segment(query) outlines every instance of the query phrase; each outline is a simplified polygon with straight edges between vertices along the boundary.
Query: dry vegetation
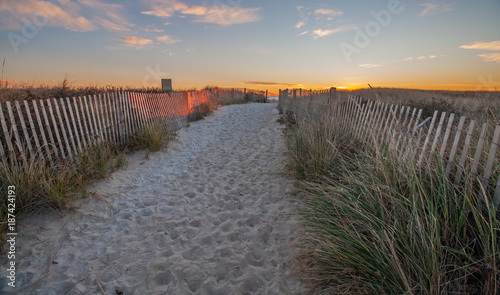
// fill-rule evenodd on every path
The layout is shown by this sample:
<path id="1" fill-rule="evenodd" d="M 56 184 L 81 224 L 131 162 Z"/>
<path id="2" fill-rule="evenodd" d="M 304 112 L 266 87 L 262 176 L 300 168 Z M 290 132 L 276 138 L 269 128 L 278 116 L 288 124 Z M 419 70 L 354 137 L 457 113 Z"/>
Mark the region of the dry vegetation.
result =
<path id="1" fill-rule="evenodd" d="M 298 197 L 303 205 L 299 211 L 304 228 L 299 245 L 299 252 L 294 260 L 299 277 L 310 286 L 312 294 L 500 294 L 499 250 L 500 240 L 500 216 L 483 190 L 478 178 L 466 176 L 460 189 L 447 180 L 441 161 L 419 170 L 411 161 L 402 161 L 383 145 L 376 148 L 374 143 L 365 143 L 357 139 L 355 135 L 340 129 L 335 120 L 315 123 L 304 123 L 287 131 L 287 140 L 289 151 L 289 166 L 297 178 Z"/>
<path id="2" fill-rule="evenodd" d="M 286 131 L 289 154 L 289 168 L 297 179 L 297 196 L 303 204 L 299 210 L 303 226 L 298 252 L 294 260 L 299 277 L 310 286 L 312 294 L 500 294 L 500 210 L 496 210 L 491 201 L 491 191 L 486 192 L 479 178 L 466 172 L 460 186 L 456 186 L 445 176 L 444 165 L 439 159 L 420 168 L 411 160 L 400 158 L 390 150 L 391 142 L 362 141 L 353 133 L 339 126 L 339 120 L 324 119 L 314 123 L 302 122 Z M 495 125 L 499 124 L 500 101 L 499 92 L 460 92 L 395 89 L 365 89 L 351 93 L 369 99 L 425 109 L 424 116 L 431 116 L 434 110 L 452 112 Z M 291 122 L 290 117 L 283 116 L 282 123 Z"/>
<path id="3" fill-rule="evenodd" d="M 380 88 L 375 88 L 371 89 L 362 89 L 351 92 L 351 94 L 375 101 L 379 100 L 387 103 L 420 108 L 424 109 L 424 115 L 431 116 L 434 111 L 454 112 L 457 115 L 465 115 L 470 118 L 483 122 L 493 122 L 495 126 L 500 124 L 500 92 L 488 91 L 450 91 L 428 90 L 404 89 Z"/>

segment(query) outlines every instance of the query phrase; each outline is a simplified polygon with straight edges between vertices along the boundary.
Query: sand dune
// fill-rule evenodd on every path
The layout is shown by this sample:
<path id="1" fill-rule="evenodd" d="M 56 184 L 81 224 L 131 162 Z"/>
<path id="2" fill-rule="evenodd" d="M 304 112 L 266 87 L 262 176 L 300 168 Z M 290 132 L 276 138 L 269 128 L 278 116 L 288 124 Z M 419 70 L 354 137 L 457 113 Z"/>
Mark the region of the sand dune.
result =
<path id="1" fill-rule="evenodd" d="M 106 294 L 171 294 L 299 294 L 300 285 L 287 275 L 289 270 L 287 262 L 291 255 L 294 233 L 297 229 L 296 219 L 289 215 L 294 204 L 286 197 L 292 183 L 279 173 L 284 167 L 284 142 L 275 104 L 249 104 L 223 107 L 207 118 L 179 131 L 178 138 L 165 150 L 151 155 L 150 160 L 144 160 L 144 152 L 131 156 L 126 170 L 116 172 L 107 179 L 97 183 L 90 188 L 92 197 L 76 202 L 74 212 L 54 213 L 47 212 L 24 219 L 19 230 L 16 290 L 23 294 L 102 294 L 99 285 Z M 12 288 L 6 286 L 6 261 L 2 258 L 0 288 L 1 292 L 13 292 Z"/>

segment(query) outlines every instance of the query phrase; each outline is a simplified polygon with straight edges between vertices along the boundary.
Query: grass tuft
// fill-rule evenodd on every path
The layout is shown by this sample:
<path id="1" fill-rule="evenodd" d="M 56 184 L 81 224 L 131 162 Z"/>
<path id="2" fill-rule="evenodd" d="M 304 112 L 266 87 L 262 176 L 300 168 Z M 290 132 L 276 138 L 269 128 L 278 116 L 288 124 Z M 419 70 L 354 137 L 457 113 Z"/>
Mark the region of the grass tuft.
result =
<path id="1" fill-rule="evenodd" d="M 151 125 L 141 129 L 136 134 L 131 136 L 129 147 L 136 149 L 145 149 L 150 152 L 158 151 L 166 145 L 170 139 L 172 139 L 175 135 L 175 133 L 170 131 L 165 125 L 159 122 L 156 122 Z"/>

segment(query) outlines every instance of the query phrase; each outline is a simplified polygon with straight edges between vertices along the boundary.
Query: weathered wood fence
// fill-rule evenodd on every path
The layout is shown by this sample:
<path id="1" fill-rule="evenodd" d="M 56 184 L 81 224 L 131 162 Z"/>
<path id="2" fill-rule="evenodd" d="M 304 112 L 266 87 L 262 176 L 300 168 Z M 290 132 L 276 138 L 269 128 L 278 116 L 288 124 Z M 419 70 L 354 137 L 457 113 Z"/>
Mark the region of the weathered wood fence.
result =
<path id="1" fill-rule="evenodd" d="M 474 177 L 479 177 L 484 190 L 491 196 L 494 206 L 498 209 L 500 202 L 500 126 L 492 126 L 486 122 L 481 124 L 464 116 L 456 118 L 455 114 L 435 111 L 432 116 L 424 118 L 422 109 L 408 107 L 367 100 L 360 97 L 337 93 L 333 90 L 316 92 L 297 89 L 293 90 L 280 90 L 279 103 L 280 111 L 284 113 L 291 112 L 300 120 L 322 119 L 326 117 L 333 118 L 342 129 L 368 144 L 382 145 L 391 149 L 391 153 L 398 155 L 403 160 L 410 160 L 418 166 L 431 165 L 434 161 L 441 160 L 444 164 L 446 176 L 456 185 L 460 184 L 465 173 L 469 173 Z"/>
<path id="2" fill-rule="evenodd" d="M 246 97 L 246 89 L 225 89 L 216 88 L 198 91 L 163 93 L 148 93 L 126 92 L 105 93 L 79 97 L 24 101 L 0 102 L 0 156 L 3 164 L 8 165 L 21 161 L 28 161 L 34 159 L 39 159 L 51 165 L 61 159 L 70 160 L 96 142 L 108 142 L 124 145 L 128 143 L 130 136 L 147 126 L 158 126 L 167 130 L 177 130 L 188 124 L 188 116 L 199 109 L 200 105 L 204 103 L 216 103 L 220 100 L 228 101 L 235 100 L 240 100 Z"/>

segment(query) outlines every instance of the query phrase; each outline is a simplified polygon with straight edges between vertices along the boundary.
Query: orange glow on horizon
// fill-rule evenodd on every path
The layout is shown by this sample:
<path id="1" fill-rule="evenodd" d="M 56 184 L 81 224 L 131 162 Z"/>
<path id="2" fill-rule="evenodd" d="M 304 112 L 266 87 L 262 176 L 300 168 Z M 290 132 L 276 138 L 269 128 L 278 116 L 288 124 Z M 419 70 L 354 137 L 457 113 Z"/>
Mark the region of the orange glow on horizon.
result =
<path id="1" fill-rule="evenodd" d="M 499 91 L 500 89 L 494 86 L 484 85 L 480 85 L 477 83 L 471 83 L 469 84 L 443 84 L 434 86 L 422 84 L 423 85 L 416 84 L 411 86 L 398 84 L 390 85 L 371 85 L 375 89 L 381 88 L 390 89 L 428 90 L 441 91 Z M 327 90 L 334 86 L 337 90 L 350 92 L 362 89 L 369 89 L 368 84 L 353 84 L 348 85 L 330 86 L 308 84 L 304 84 L 299 87 L 292 87 L 266 86 L 247 87 L 226 85 L 222 86 L 215 86 L 213 87 L 225 88 L 229 89 L 234 88 L 241 89 L 245 88 L 249 90 L 268 91 L 268 96 L 278 96 L 280 90 L 288 89 Z M 55 82 L 28 82 L 8 79 L 4 79 L 0 81 L 0 86 L 8 88 L 41 88 L 60 87 L 63 81 Z M 108 86 L 127 89 L 140 89 L 145 87 L 142 85 L 131 85 L 126 83 L 122 84 L 118 83 L 88 83 L 80 81 L 74 82 L 70 80 L 69 87 L 79 88 L 82 87 L 108 87 Z M 174 90 L 193 89 L 204 89 L 207 85 L 185 84 L 180 83 Z M 159 83 L 158 88 L 162 87 Z"/>

